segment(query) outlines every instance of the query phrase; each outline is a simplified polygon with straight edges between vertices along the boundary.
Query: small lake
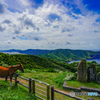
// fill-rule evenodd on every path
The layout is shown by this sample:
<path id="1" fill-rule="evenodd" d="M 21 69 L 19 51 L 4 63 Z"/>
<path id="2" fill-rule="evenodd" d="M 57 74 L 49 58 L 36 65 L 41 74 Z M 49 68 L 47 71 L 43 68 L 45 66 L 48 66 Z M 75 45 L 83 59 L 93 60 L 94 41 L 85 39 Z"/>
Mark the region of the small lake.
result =
<path id="1" fill-rule="evenodd" d="M 89 59 L 85 61 L 91 61 L 89 62 L 96 61 L 98 63 L 100 63 L 100 59 L 93 59 L 89 60 Z M 75 60 L 77 61 L 72 61 L 68 62 L 69 64 L 72 63 L 76 62 L 80 62 L 82 60 Z"/>

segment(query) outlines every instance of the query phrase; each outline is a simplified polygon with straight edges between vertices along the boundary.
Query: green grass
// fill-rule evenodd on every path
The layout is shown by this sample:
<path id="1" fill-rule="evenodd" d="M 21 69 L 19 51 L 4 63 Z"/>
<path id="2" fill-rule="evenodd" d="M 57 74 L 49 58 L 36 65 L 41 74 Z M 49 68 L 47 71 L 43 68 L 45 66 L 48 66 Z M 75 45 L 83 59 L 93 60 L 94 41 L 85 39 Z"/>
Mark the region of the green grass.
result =
<path id="1" fill-rule="evenodd" d="M 11 65 L 15 65 L 20 63 L 21 61 L 23 65 L 25 73 L 22 73 L 22 72 L 18 70 L 17 73 L 18 73 L 22 76 L 28 78 L 36 79 L 40 81 L 46 82 L 47 83 L 51 86 L 53 85 L 55 89 L 63 90 L 63 88 L 62 86 L 64 82 L 64 79 L 68 81 L 68 82 L 66 83 L 70 86 L 78 88 L 81 86 L 83 86 L 95 88 L 100 88 L 99 84 L 97 83 L 88 83 L 75 81 L 76 77 L 74 77 L 75 74 L 71 72 L 76 72 L 78 64 L 77 62 L 69 64 L 55 60 L 48 59 L 39 57 L 38 56 L 30 55 L 11 55 L 1 54 L 0 57 L 0 65 L 6 67 Z M 0 100 L 25 100 L 27 96 L 27 99 L 31 98 L 35 98 L 34 97 L 33 95 L 29 95 L 28 90 L 29 89 L 22 87 L 24 86 L 18 85 L 18 87 L 13 86 L 13 87 L 10 86 L 8 80 L 7 82 L 3 81 L 0 80 Z M 55 92 L 55 99 L 60 100 L 75 100 L 69 97 L 65 96 L 64 96 L 60 94 Z M 100 64 L 98 64 L 96 63 L 96 68 L 97 66 L 96 73 L 100 71 Z M 91 65 L 93 63 L 95 63 L 96 62 L 87 62 L 87 67 Z M 68 73 L 70 74 L 70 77 L 65 79 L 65 78 Z M 84 96 L 83 96 L 79 98 L 88 98 Z M 28 85 L 28 82 L 24 84 Z M 25 83 L 23 82 L 22 82 L 23 84 Z M 68 90 L 67 90 L 67 91 L 71 92 Z M 71 80 L 69 81 L 67 80 Z M 97 98 L 96 96 L 95 98 Z"/>
<path id="2" fill-rule="evenodd" d="M 35 98 L 33 94 L 32 96 L 31 93 L 29 96 L 28 89 L 18 84 L 17 88 L 16 86 L 11 87 L 9 83 L 10 83 L 8 79 L 8 81 L 0 80 L 0 100 L 40 100 L 37 98 L 38 99 L 33 99 Z M 61 100 L 59 99 L 64 100 L 76 100 L 69 97 L 63 95 L 55 92 L 54 94 L 55 94 L 54 98 L 57 100 Z M 45 77 L 46 75 L 45 80 L 47 80 L 47 81 L 52 83 L 51 81 L 53 80 L 50 81 L 50 79 L 46 79 L 50 77 L 48 73 L 48 76 L 46 72 L 45 75 Z M 28 75 L 27 78 L 28 78 L 33 75 L 31 74 L 33 73 L 24 73 L 23 77 L 24 75 Z M 55 75 L 56 73 L 50 73 L 52 77 L 52 74 Z M 28 81 L 26 84 L 25 82 L 25 85 L 28 85 Z M 42 73 L 39 74 L 42 76 Z M 37 79 L 40 80 L 40 77 Z M 45 81 L 44 81 L 41 79 L 44 83 Z M 50 94 L 51 92 L 49 88 Z M 38 95 L 39 96 L 41 97 L 41 95 Z M 56 77 L 57 76 L 54 77 L 55 79 Z M 24 84 L 24 82 L 20 82 L 23 83 Z M 51 78 L 52 79 L 53 79 L 53 77 Z M 38 88 L 40 89 L 39 86 Z M 51 100 L 51 95 L 50 98 Z M 35 94 L 37 95 L 37 93 Z"/>
<path id="3" fill-rule="evenodd" d="M 23 77 L 36 79 L 47 83 L 51 85 L 53 85 L 57 88 L 60 87 L 58 88 L 62 89 L 62 87 L 64 80 L 63 80 L 66 76 L 67 72 L 56 73 L 52 72 L 34 72 L 32 73 L 23 73 L 21 74 Z"/>
<path id="4" fill-rule="evenodd" d="M 96 88 L 100 89 L 100 84 L 95 82 L 88 83 L 86 82 L 81 82 L 74 80 L 69 80 L 71 81 L 67 81 L 66 85 L 72 87 L 77 88 L 81 88 L 79 87 L 83 86 L 91 88 Z M 100 97 L 90 96 L 77 96 L 86 100 L 89 98 L 94 98 L 96 100 L 100 100 Z M 83 91 L 81 92 L 85 92 L 87 91 Z M 73 90 L 68 90 L 71 91 Z M 65 90 L 66 90 L 66 89 L 65 88 Z"/>
<path id="5" fill-rule="evenodd" d="M 72 81 L 67 81 L 66 85 L 71 86 L 77 88 L 78 88 L 82 86 L 88 87 L 91 88 L 96 88 L 100 89 L 100 84 L 95 82 L 91 82 L 89 83 L 85 82 L 81 82 L 74 80 L 75 81 L 70 80 Z"/>
<path id="6" fill-rule="evenodd" d="M 56 73 L 52 72 L 34 72 L 32 73 L 22 73 L 22 75 L 23 77 L 35 79 L 49 84 L 51 88 L 52 84 L 56 90 L 57 87 L 57 89 L 62 90 L 63 90 L 62 86 L 64 81 L 63 80 L 66 76 L 67 72 Z M 75 100 L 75 99 L 68 97 L 58 93 L 54 92 L 54 96 L 55 94 L 54 98 L 57 100 Z M 44 86 L 42 84 L 38 83 L 38 84 Z M 51 94 L 51 90 L 49 88 L 49 90 Z M 39 86 L 38 88 L 40 89 Z"/>
<path id="7" fill-rule="evenodd" d="M 32 77 L 30 78 L 35 78 L 36 79 L 47 83 L 50 84 L 51 87 L 53 85 L 55 89 L 58 88 L 56 89 L 63 90 L 62 83 L 63 83 L 63 79 L 65 78 L 68 73 L 72 74 L 71 75 L 74 73 L 68 72 L 57 73 L 49 72 L 35 72 L 31 73 L 23 73 L 22 77 L 23 76 L 28 78 Z M 100 84 L 96 83 L 91 83 L 79 82 L 74 80 L 73 82 L 72 80 L 67 82 L 69 86 L 75 87 L 78 88 L 81 86 L 83 86 L 95 88 L 100 88 Z M 75 100 L 75 99 L 65 96 L 64 96 L 61 94 L 54 92 L 55 96 L 55 99 L 58 100 Z M 96 100 L 100 100 L 99 97 L 100 99 L 100 97 L 86 96 L 77 96 L 86 100 L 89 98 L 94 98 Z M 73 90 L 66 90 L 70 92 L 71 91 Z"/>
<path id="8" fill-rule="evenodd" d="M 11 87 L 8 80 L 6 83 L 4 80 L 0 80 L 0 100 L 36 100 L 31 98 L 34 98 L 34 96 L 30 95 L 29 96 L 28 89 L 20 85 Z M 29 70 L 30 73 L 21 73 L 21 76 L 28 78 L 33 78 L 31 79 L 35 78 L 36 79 L 47 83 L 50 84 L 50 88 L 52 84 L 53 85 L 55 89 L 63 90 L 62 85 L 63 82 L 62 82 L 65 77 L 66 77 L 67 73 L 73 74 L 70 72 L 63 72 L 59 73 L 49 72 L 40 72 L 32 71 L 32 74 Z M 87 83 L 83 82 L 78 82 L 74 80 L 74 81 L 68 81 L 67 83 L 69 82 L 70 86 L 77 87 L 77 88 L 81 86 L 94 87 L 92 88 L 96 87 L 94 88 L 100 88 L 99 84 L 95 83 L 89 83 L 87 86 Z M 61 94 L 54 92 L 54 98 L 57 100 L 76 100 L 67 96 L 65 96 Z M 87 100 L 87 98 L 94 98 L 96 100 L 100 100 L 99 98 L 100 98 L 100 97 L 94 97 L 79 96 L 79 97 L 84 99 Z M 27 83 L 24 84 L 28 85 L 28 81 Z M 51 92 L 49 88 L 50 94 Z M 23 82 L 22 82 L 23 84 L 25 83 Z M 32 99 L 27 99 L 30 98 Z"/>
<path id="9" fill-rule="evenodd" d="M 33 100 L 37 100 L 35 96 L 31 94 L 28 93 L 28 89 L 25 88 L 21 86 L 15 86 L 11 87 L 9 81 L 1 80 L 0 81 L 0 100 L 31 100 L 29 99 Z"/>

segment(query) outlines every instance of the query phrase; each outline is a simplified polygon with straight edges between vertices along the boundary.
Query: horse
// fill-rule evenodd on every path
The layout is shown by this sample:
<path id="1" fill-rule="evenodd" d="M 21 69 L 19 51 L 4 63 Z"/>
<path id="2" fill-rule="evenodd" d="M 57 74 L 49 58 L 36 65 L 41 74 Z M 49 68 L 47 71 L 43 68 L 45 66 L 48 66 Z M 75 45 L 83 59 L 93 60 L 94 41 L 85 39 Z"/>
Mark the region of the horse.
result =
<path id="1" fill-rule="evenodd" d="M 2 77 L 6 77 L 10 76 L 10 85 L 13 86 L 12 81 L 12 77 L 16 70 L 17 72 L 18 68 L 20 70 L 23 72 L 24 72 L 24 69 L 22 64 L 18 64 L 20 65 L 16 65 L 5 67 L 0 66 L 0 76 Z"/>

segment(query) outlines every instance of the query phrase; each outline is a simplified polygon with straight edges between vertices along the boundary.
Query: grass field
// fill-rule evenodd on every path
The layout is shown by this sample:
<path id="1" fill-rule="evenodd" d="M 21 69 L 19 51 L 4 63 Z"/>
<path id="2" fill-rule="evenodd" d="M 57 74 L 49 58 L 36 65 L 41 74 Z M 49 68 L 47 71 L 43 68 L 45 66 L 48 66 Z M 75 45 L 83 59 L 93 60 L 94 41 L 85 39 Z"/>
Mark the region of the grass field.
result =
<path id="1" fill-rule="evenodd" d="M 21 76 L 28 78 L 36 79 L 37 80 L 48 83 L 51 87 L 51 85 L 55 86 L 53 87 L 60 90 L 63 90 L 62 85 L 64 81 L 60 81 L 63 79 L 64 79 L 67 73 L 68 72 L 59 73 L 45 72 L 32 72 L 28 73 L 21 73 Z M 54 98 L 57 100 L 75 100 L 75 99 L 62 95 L 55 92 L 54 94 Z M 47 86 L 42 85 L 44 84 L 39 84 L 37 81 L 36 84 L 46 87 Z M 28 85 L 27 81 L 25 84 Z M 51 90 L 49 89 L 50 94 L 51 92 Z M 41 95 L 35 94 L 39 96 Z M 46 90 L 41 89 L 44 91 Z M 18 78 L 19 80 L 21 79 L 19 78 Z M 42 98 L 44 97 L 42 96 L 41 96 Z M 38 88 L 40 89 L 39 86 Z"/>
<path id="2" fill-rule="evenodd" d="M 51 88 L 52 84 L 56 90 L 57 89 L 64 92 L 69 93 L 71 92 L 71 90 L 67 90 L 67 92 L 64 90 L 63 90 L 62 86 L 64 81 L 63 79 L 67 76 L 65 75 L 69 73 L 72 74 L 71 72 L 62 72 L 58 73 L 50 72 L 38 72 L 30 70 L 25 70 L 25 73 L 22 73 L 18 72 L 20 75 L 26 78 L 30 78 L 39 80 L 40 81 L 45 82 L 51 85 L 50 86 Z M 0 100 L 39 100 L 38 98 L 36 99 L 36 97 L 34 95 L 30 94 L 29 93 L 28 89 L 18 84 L 18 86 L 15 86 L 15 84 L 12 88 L 10 85 L 9 79 L 8 81 L 2 80 L 0 80 Z M 71 80 L 72 81 L 67 81 L 67 85 L 74 87 L 80 88 L 78 87 L 83 86 L 96 88 L 100 88 L 100 84 L 96 83 L 87 83 L 89 84 L 82 82 L 78 82 L 74 80 L 73 81 Z M 54 92 L 54 98 L 57 100 L 76 100 L 67 96 L 65 96 L 61 94 Z M 87 100 L 89 98 L 94 98 L 96 100 L 100 100 L 100 97 L 95 97 L 79 96 L 79 97 L 84 99 Z M 26 85 L 28 85 L 28 82 L 26 81 L 21 80 L 23 79 L 18 78 L 19 81 L 22 81 L 20 82 Z M 40 83 L 36 82 L 36 84 L 38 84 L 42 86 L 44 86 Z M 49 88 L 49 92 L 51 93 L 51 91 Z M 38 95 L 37 93 L 35 94 L 39 96 L 41 95 Z M 38 88 L 40 89 L 39 86 Z M 42 97 L 43 99 L 43 96 L 41 96 Z"/>
<path id="3" fill-rule="evenodd" d="M 33 71 L 29 73 L 21 73 L 21 74 L 23 77 L 36 79 L 40 81 L 46 82 L 46 83 L 50 84 L 51 87 L 53 84 L 54 88 L 55 88 L 59 90 L 62 90 L 63 92 L 63 87 L 62 87 L 64 80 L 63 80 L 66 76 L 68 73 L 72 74 L 70 73 L 72 72 L 63 72 L 59 73 L 49 72 L 35 72 Z M 100 84 L 98 83 L 91 83 L 93 82 L 89 83 L 79 82 L 74 80 L 73 81 L 69 81 L 67 82 L 69 86 L 80 88 L 78 87 L 83 86 L 95 88 L 100 88 Z M 64 96 L 61 94 L 55 92 L 54 96 L 55 94 L 55 99 L 58 100 L 75 100 L 75 99 L 65 96 Z M 79 96 L 79 97 L 84 99 L 87 100 L 89 98 L 94 98 L 96 100 L 100 100 L 100 97 L 95 97 L 91 96 L 93 97 L 87 96 Z M 71 92 L 71 90 L 66 90 L 69 92 Z"/>
<path id="4" fill-rule="evenodd" d="M 8 79 L 8 81 L 2 80 L 0 80 L 0 100 L 41 100 L 38 98 L 34 97 L 34 95 L 28 93 L 28 89 L 20 85 L 16 86 L 14 85 L 12 88 L 9 83 L 10 83 Z M 64 100 L 76 100 L 69 97 L 67 97 L 57 93 L 54 93 L 55 97 L 56 100 L 61 100 L 59 99 Z M 26 83 L 22 82 L 24 84 L 28 85 L 28 83 L 24 82 Z M 36 93 L 36 95 L 37 95 L 43 98 L 43 97 L 39 95 Z"/>
<path id="5" fill-rule="evenodd" d="M 64 80 L 67 74 L 69 74 L 72 76 L 68 78 L 66 78 L 67 82 L 67 85 L 74 87 L 78 87 L 83 86 L 95 88 L 100 88 L 100 84 L 94 83 L 90 83 L 78 82 L 74 79 L 76 79 L 75 74 L 74 74 L 77 70 L 78 63 L 77 62 L 75 63 L 68 64 L 64 62 L 60 61 L 62 62 L 56 60 L 44 58 L 38 56 L 32 55 L 11 55 L 0 53 L 0 65 L 5 67 L 13 65 L 18 65 L 16 64 L 22 63 L 24 67 L 25 73 L 21 73 L 18 69 L 17 73 L 18 73 L 22 76 L 26 78 L 30 78 L 45 82 L 51 85 L 50 86 L 51 88 L 52 84 L 56 90 L 57 89 L 59 90 L 70 94 L 71 91 L 69 90 L 65 91 L 62 86 L 64 82 Z M 19 84 L 18 85 L 17 87 L 13 86 L 13 87 L 10 86 L 9 79 L 6 83 L 4 80 L 0 80 L 0 100 L 35 100 L 35 96 L 31 94 L 28 93 L 28 89 L 24 87 Z M 64 96 L 58 93 L 54 92 L 54 98 L 57 100 L 76 100 L 69 97 L 65 96 Z M 96 71 L 96 73 L 100 72 L 100 64 L 98 64 L 95 62 L 87 62 L 87 67 L 89 66 L 93 63 L 95 63 L 97 68 Z M 28 82 L 21 80 L 23 79 L 18 78 L 23 84 L 28 85 Z M 80 98 L 87 100 L 87 98 L 91 98 L 89 97 L 81 96 Z M 94 98 L 96 100 L 100 100 L 99 97 L 91 97 Z M 35 84 L 39 84 L 41 83 L 37 83 Z M 49 92 L 51 93 L 50 89 Z M 78 53 L 79 55 L 79 52 Z M 71 73 L 72 72 L 74 73 Z M 71 81 L 68 81 L 69 80 Z"/>
<path id="6" fill-rule="evenodd" d="M 10 84 L 10 82 L 9 81 L 1 80 L 0 81 L 0 100 L 30 100 L 28 99 L 33 100 L 39 100 L 33 95 L 28 93 L 28 89 L 25 88 L 21 86 L 15 86 L 11 87 Z"/>
<path id="7" fill-rule="evenodd" d="M 91 82 L 89 83 L 85 82 L 81 82 L 77 81 L 73 80 L 75 81 L 67 81 L 66 85 L 71 86 L 77 88 L 81 88 L 79 87 L 83 86 L 91 88 L 96 88 L 100 89 L 100 83 Z"/>

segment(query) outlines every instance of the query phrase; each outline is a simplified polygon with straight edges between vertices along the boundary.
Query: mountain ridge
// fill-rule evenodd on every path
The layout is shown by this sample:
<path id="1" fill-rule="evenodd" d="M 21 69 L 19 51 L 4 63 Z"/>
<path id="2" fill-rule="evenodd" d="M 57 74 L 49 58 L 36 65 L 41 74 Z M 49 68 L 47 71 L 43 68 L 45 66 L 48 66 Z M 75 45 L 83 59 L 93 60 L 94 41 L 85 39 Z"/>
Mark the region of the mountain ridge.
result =
<path id="1" fill-rule="evenodd" d="M 86 50 L 78 50 L 64 49 L 49 50 L 36 49 L 32 49 L 22 50 L 11 49 L 9 50 L 0 50 L 0 52 L 18 52 L 24 54 L 33 55 L 37 55 L 41 57 L 52 59 L 56 59 L 62 61 L 69 61 L 74 60 L 89 59 L 100 59 L 100 52 L 96 51 Z"/>

